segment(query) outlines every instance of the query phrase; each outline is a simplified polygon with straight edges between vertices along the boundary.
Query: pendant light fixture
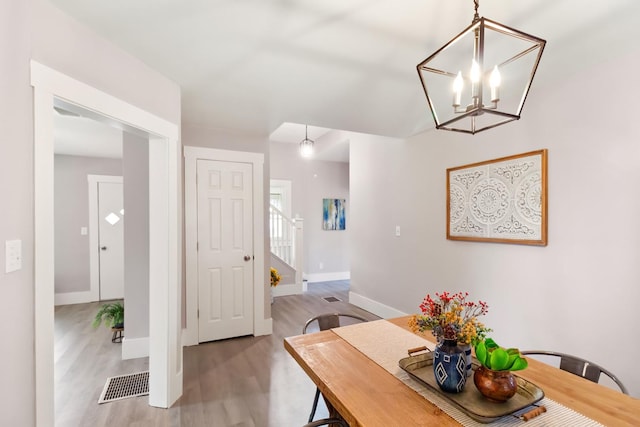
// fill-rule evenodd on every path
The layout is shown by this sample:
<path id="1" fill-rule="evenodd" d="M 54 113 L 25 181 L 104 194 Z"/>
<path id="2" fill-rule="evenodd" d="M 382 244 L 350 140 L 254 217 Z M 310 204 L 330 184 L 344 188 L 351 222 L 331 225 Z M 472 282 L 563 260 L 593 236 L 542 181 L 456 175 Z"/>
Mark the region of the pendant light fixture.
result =
<path id="1" fill-rule="evenodd" d="M 300 155 L 303 157 L 307 158 L 312 156 L 313 154 L 314 145 L 314 141 L 308 138 L 307 133 L 307 125 L 305 125 L 305 138 L 299 143 L 300 151 Z"/>
<path id="2" fill-rule="evenodd" d="M 436 128 L 473 134 L 519 119 L 525 101 L 540 60 L 546 41 L 482 17 L 478 15 L 479 0 L 474 0 L 475 13 L 471 25 L 426 59 L 416 66 L 431 111 L 436 124 Z"/>

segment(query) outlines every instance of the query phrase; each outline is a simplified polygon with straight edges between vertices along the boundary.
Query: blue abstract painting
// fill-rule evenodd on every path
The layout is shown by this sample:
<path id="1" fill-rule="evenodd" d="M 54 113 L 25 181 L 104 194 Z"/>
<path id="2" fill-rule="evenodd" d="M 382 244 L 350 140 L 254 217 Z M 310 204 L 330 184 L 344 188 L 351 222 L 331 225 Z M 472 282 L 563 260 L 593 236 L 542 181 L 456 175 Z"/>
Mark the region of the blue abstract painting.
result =
<path id="1" fill-rule="evenodd" d="M 345 207 L 346 199 L 323 199 L 323 230 L 345 230 L 346 223 L 345 218 Z"/>

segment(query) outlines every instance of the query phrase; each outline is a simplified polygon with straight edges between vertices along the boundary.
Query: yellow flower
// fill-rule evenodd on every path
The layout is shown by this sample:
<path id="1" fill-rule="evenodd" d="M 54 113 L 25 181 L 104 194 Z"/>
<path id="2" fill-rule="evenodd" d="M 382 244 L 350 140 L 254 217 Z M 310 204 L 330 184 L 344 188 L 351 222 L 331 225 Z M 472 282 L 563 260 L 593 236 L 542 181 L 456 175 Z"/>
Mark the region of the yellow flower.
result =
<path id="1" fill-rule="evenodd" d="M 270 270 L 271 281 L 270 282 L 271 286 L 273 287 L 277 286 L 281 279 L 281 277 L 278 272 L 276 268 L 271 267 Z"/>
<path id="2" fill-rule="evenodd" d="M 409 318 L 408 325 L 412 332 L 416 333 L 419 332 L 419 327 L 417 321 L 417 315 L 414 315 Z"/>

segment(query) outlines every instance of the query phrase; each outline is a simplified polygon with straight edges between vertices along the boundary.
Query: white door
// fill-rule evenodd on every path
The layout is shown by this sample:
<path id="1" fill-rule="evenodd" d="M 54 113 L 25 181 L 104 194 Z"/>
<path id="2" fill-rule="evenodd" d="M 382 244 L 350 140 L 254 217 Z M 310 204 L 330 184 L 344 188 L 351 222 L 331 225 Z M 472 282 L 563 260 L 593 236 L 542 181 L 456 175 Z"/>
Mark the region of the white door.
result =
<path id="1" fill-rule="evenodd" d="M 247 163 L 204 160 L 197 160 L 198 284 L 199 342 L 216 340 L 253 334 L 253 231 L 252 227 L 253 211 L 252 165 Z"/>
<path id="2" fill-rule="evenodd" d="M 124 241 L 123 222 L 124 217 L 123 200 L 123 183 L 109 182 L 99 182 L 98 186 L 99 256 L 99 278 L 100 300 L 124 299 Z"/>

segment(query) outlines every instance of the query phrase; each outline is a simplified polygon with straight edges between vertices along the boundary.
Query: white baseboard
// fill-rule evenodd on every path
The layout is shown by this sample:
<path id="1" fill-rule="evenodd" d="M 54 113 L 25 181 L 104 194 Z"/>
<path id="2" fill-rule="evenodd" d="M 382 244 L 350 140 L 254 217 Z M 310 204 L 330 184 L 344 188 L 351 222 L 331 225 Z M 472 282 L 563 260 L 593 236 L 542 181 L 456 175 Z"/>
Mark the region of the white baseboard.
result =
<path id="1" fill-rule="evenodd" d="M 129 359 L 140 358 L 149 356 L 149 337 L 136 338 L 130 339 L 125 336 L 122 341 L 122 356 L 123 360 Z"/>
<path id="2" fill-rule="evenodd" d="M 254 336 L 258 336 L 271 335 L 273 330 L 272 324 L 272 320 L 270 317 L 269 319 L 265 319 L 261 321 L 256 321 L 254 326 Z"/>
<path id="3" fill-rule="evenodd" d="M 350 280 L 350 270 L 345 272 L 341 272 L 319 273 L 304 273 L 304 279 L 310 283 L 319 282 L 333 281 L 342 280 Z"/>
<path id="4" fill-rule="evenodd" d="M 304 292 L 302 283 L 300 284 L 281 284 L 271 289 L 273 296 L 275 297 L 300 294 Z"/>
<path id="5" fill-rule="evenodd" d="M 198 340 L 197 331 L 193 328 L 183 328 L 181 338 L 183 347 L 188 346 L 199 345 Z"/>
<path id="6" fill-rule="evenodd" d="M 381 303 L 358 294 L 350 291 L 349 294 L 349 303 L 357 306 L 378 316 L 386 319 L 403 316 L 407 314 L 387 305 Z"/>
<path id="7" fill-rule="evenodd" d="M 196 328 L 183 328 L 181 342 L 183 347 L 190 346 L 199 345 L 197 330 Z M 261 321 L 255 321 L 254 328 L 254 336 L 271 335 L 273 330 L 272 323 L 272 319 L 271 318 Z"/>
<path id="8" fill-rule="evenodd" d="M 93 296 L 91 291 L 81 291 L 79 292 L 55 293 L 54 303 L 56 306 L 61 305 L 76 304 L 92 302 L 97 301 L 97 297 Z"/>

